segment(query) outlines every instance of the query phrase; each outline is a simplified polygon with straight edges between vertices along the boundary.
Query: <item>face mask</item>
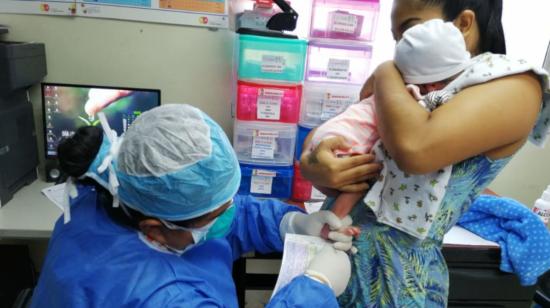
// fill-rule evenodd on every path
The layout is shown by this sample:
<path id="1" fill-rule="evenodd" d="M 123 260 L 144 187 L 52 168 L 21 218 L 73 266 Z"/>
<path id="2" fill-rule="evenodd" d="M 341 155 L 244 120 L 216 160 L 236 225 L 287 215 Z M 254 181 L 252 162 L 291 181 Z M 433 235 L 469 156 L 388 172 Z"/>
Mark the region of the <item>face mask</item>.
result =
<path id="1" fill-rule="evenodd" d="M 190 228 L 182 227 L 166 221 L 162 220 L 161 221 L 166 227 L 172 230 L 181 230 L 190 232 L 194 241 L 194 244 L 191 244 L 186 247 L 185 251 L 189 250 L 190 247 L 197 245 L 204 241 L 212 239 L 221 238 L 225 236 L 229 231 L 235 216 L 235 207 L 231 204 L 224 212 L 209 223 L 203 227 L 197 228 Z"/>
<path id="2" fill-rule="evenodd" d="M 213 225 L 209 229 L 205 237 L 205 241 L 206 240 L 225 237 L 228 233 L 230 229 L 235 216 L 235 207 L 231 204 L 222 214 L 215 219 Z"/>

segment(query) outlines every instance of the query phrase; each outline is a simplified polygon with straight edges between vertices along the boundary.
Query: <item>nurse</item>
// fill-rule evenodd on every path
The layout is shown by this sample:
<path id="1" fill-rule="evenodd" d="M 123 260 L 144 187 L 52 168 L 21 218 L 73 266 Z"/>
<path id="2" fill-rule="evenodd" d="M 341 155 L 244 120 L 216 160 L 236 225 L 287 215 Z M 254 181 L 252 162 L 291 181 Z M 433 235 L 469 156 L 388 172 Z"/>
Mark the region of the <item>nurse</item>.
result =
<path id="1" fill-rule="evenodd" d="M 83 127 L 74 136 L 61 143 L 58 149 L 60 167 L 71 177 L 67 185 L 71 198 L 65 212 L 65 221 L 59 220 L 54 229 L 41 275 L 32 300 L 33 307 L 238 307 L 236 293 L 231 273 L 233 261 L 246 252 L 255 251 L 264 253 L 282 250 L 285 233 L 319 235 L 324 224 L 328 223 L 333 230 L 350 225 L 352 221 L 342 221 L 326 210 L 308 216 L 296 208 L 274 200 L 258 200 L 251 197 L 236 195 L 240 182 L 240 169 L 235 155 L 222 129 L 202 111 L 187 105 L 163 105 L 141 115 L 120 139 L 110 128 L 103 114 L 99 114 L 105 133 L 97 127 Z M 337 307 L 336 296 L 344 291 L 350 276 L 350 260 L 344 250 L 351 249 L 351 239 L 334 230 L 329 237 L 335 242 L 321 251 L 311 262 L 305 274 L 296 278 L 274 296 L 267 307 Z"/>

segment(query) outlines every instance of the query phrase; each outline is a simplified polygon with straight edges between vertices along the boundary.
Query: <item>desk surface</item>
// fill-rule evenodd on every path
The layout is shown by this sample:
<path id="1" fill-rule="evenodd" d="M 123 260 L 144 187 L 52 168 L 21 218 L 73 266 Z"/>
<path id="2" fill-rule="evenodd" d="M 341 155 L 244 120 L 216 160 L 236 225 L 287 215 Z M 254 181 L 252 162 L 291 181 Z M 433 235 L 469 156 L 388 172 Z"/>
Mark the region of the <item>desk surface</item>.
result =
<path id="1" fill-rule="evenodd" d="M 13 199 L 9 201 L 6 205 L 0 208 L 0 238 L 49 238 L 51 234 L 56 221 L 63 212 L 45 196 L 41 193 L 42 189 L 54 185 L 38 180 L 24 187 L 14 195 Z M 496 243 L 487 241 L 476 235 L 462 228 L 454 226 L 446 235 L 444 239 L 444 245 L 499 247 Z"/>
<path id="2" fill-rule="evenodd" d="M 54 184 L 38 180 L 18 191 L 10 201 L 0 208 L 0 238 L 49 238 L 51 234 L 56 221 L 63 212 L 42 194 L 41 190 Z"/>

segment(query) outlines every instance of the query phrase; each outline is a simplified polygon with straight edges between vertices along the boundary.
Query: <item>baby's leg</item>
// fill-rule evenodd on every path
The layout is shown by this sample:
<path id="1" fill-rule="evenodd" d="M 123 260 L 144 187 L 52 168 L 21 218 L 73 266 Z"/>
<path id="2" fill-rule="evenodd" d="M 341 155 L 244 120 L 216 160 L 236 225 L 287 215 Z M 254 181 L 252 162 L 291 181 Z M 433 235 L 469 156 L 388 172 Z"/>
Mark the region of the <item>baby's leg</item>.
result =
<path id="1" fill-rule="evenodd" d="M 331 209 L 339 218 L 343 218 L 347 216 L 351 211 L 356 203 L 363 197 L 363 193 L 340 193 L 336 198 Z M 342 230 L 346 235 L 356 236 L 360 234 L 360 229 L 356 227 L 349 226 Z M 329 226 L 325 225 L 321 232 L 321 237 L 327 239 L 330 231 Z"/>

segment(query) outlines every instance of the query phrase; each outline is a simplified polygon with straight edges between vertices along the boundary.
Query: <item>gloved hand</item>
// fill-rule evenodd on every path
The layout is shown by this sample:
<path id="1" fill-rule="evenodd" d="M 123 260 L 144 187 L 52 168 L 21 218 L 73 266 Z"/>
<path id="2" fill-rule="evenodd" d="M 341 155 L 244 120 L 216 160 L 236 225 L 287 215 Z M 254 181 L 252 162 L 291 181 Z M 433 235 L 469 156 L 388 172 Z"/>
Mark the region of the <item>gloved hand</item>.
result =
<path id="1" fill-rule="evenodd" d="M 335 214 L 330 211 L 323 210 L 310 214 L 306 214 L 299 212 L 290 212 L 286 214 L 281 221 L 280 227 L 281 239 L 287 233 L 315 236 L 321 236 L 321 231 L 326 223 L 332 231 L 328 233 L 328 239 L 334 242 L 332 246 L 336 249 L 346 251 L 351 250 L 353 254 L 357 250 L 352 245 L 352 241 L 353 237 L 337 231 L 342 230 L 352 225 L 352 219 L 348 216 L 342 219 L 338 218 Z"/>
<path id="2" fill-rule="evenodd" d="M 325 246 L 311 261 L 305 273 L 306 276 L 320 282 L 328 285 L 334 292 L 337 297 L 344 292 L 351 277 L 351 263 L 347 254 L 330 246 Z"/>

